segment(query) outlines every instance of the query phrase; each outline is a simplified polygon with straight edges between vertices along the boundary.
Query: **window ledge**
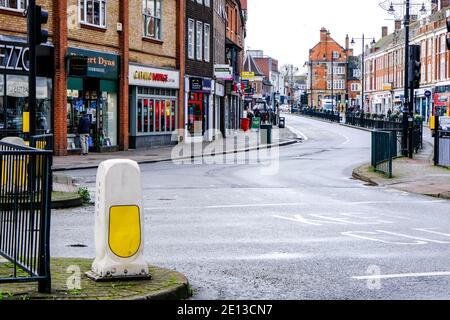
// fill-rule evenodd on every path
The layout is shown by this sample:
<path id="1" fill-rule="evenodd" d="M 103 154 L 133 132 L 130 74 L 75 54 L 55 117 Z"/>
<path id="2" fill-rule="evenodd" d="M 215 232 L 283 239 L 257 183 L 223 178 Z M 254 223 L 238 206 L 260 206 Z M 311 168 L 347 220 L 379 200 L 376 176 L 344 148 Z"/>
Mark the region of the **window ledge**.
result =
<path id="1" fill-rule="evenodd" d="M 142 37 L 142 40 L 146 42 L 152 43 L 160 45 L 163 45 L 164 43 L 164 41 L 148 37 L 144 37 L 146 36 Z"/>
<path id="2" fill-rule="evenodd" d="M 15 9 L 3 7 L 0 7 L 0 13 L 3 14 L 15 16 L 24 17 L 24 11 L 26 10 L 20 9 Z"/>
<path id="3" fill-rule="evenodd" d="M 107 31 L 107 28 L 105 27 L 89 24 L 82 22 L 80 24 L 81 29 L 82 28 L 96 31 L 105 32 Z"/>

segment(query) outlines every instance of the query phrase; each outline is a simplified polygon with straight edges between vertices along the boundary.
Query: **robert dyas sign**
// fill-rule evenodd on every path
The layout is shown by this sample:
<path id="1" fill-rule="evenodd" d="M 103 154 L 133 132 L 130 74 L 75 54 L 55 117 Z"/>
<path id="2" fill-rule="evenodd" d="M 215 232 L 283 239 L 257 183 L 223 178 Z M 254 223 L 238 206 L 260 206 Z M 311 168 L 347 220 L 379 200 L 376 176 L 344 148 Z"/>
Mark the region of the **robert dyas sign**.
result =
<path id="1" fill-rule="evenodd" d="M 140 66 L 134 65 L 129 65 L 129 84 L 131 85 L 147 87 L 165 88 L 170 89 L 178 89 L 180 81 L 179 76 L 179 71 L 160 69 Z"/>

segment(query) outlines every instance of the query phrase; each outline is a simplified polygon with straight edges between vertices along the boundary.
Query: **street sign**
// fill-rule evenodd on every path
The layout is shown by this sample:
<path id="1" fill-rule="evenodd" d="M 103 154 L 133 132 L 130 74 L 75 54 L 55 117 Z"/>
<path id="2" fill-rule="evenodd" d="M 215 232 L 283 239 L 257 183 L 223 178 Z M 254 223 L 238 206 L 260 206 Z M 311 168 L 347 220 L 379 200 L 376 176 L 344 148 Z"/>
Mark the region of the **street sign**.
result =
<path id="1" fill-rule="evenodd" d="M 253 72 L 242 72 L 242 80 L 254 80 L 255 76 L 255 73 Z"/>
<path id="2" fill-rule="evenodd" d="M 233 80 L 233 69 L 231 66 L 227 65 L 214 65 L 214 74 L 217 79 L 228 80 L 228 81 Z"/>

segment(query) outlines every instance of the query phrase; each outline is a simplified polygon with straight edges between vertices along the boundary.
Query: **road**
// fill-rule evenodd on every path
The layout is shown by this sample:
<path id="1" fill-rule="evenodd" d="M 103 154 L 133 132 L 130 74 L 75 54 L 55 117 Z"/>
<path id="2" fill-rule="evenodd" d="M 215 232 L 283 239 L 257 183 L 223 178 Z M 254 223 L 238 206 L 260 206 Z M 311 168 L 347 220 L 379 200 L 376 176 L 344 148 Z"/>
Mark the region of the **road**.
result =
<path id="1" fill-rule="evenodd" d="M 372 187 L 351 179 L 352 168 L 370 160 L 370 133 L 310 119 L 287 116 L 287 124 L 307 137 L 307 141 L 280 149 L 278 172 L 274 175 L 262 175 L 263 164 L 176 165 L 171 163 L 142 165 L 145 200 L 145 254 L 149 263 L 178 270 L 186 275 L 195 289 L 194 299 L 442 299 L 450 299 L 450 202 L 377 187 Z M 52 256 L 94 258 L 94 208 L 54 211 L 52 219 Z M 92 188 L 95 181 L 95 170 L 69 172 Z"/>

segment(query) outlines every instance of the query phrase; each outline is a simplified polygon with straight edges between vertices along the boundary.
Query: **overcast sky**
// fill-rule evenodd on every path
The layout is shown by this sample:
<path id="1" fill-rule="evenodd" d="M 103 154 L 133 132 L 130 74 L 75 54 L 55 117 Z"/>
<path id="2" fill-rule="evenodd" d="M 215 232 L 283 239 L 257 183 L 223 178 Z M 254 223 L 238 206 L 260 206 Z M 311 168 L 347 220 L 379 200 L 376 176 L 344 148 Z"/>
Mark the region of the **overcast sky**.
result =
<path id="1" fill-rule="evenodd" d="M 381 36 L 381 26 L 388 26 L 390 34 L 394 28 L 394 22 L 387 12 L 379 7 L 380 0 L 255 0 L 249 0 L 248 13 L 249 17 L 246 43 L 247 49 L 262 49 L 268 55 L 279 60 L 280 66 L 287 63 L 291 63 L 301 68 L 308 59 L 308 50 L 320 41 L 320 30 L 323 26 L 330 31 L 332 38 L 345 47 L 345 37 L 348 33 L 350 38 L 361 38 L 364 31 L 366 37 L 375 37 L 377 41 Z M 361 53 L 361 40 L 354 40 L 359 44 L 354 46 L 355 54 Z"/>

